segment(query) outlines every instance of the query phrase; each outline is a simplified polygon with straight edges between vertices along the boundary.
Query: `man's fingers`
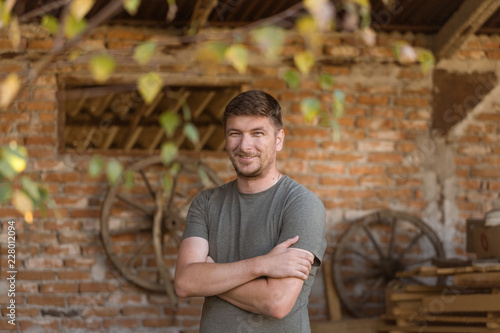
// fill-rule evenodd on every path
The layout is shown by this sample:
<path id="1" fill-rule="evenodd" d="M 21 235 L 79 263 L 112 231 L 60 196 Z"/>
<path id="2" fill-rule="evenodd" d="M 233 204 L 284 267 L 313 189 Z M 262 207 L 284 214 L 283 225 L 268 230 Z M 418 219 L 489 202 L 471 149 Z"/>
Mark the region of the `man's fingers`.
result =
<path id="1" fill-rule="evenodd" d="M 286 240 L 280 244 L 278 244 L 284 247 L 287 248 L 297 242 L 299 238 L 299 236 L 296 236 L 292 238 Z"/>

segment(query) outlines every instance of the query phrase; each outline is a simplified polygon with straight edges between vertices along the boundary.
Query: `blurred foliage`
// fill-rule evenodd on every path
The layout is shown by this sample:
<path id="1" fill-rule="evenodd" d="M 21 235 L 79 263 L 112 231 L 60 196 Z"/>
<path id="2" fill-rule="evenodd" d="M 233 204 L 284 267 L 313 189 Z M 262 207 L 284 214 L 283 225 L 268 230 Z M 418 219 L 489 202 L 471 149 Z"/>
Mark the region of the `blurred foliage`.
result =
<path id="1" fill-rule="evenodd" d="M 340 140 L 340 127 L 338 121 L 344 114 L 345 97 L 343 92 L 335 89 L 335 80 L 331 75 L 313 72 L 322 47 L 324 34 L 334 30 L 353 31 L 356 42 L 373 47 L 376 43 L 376 34 L 371 28 L 371 6 L 369 0 L 342 0 L 335 8 L 331 0 L 303 0 L 302 4 L 306 11 L 302 17 L 296 17 L 294 27 L 307 49 L 294 55 L 292 65 L 283 73 L 283 78 L 289 88 L 295 90 L 299 88 L 304 77 L 316 77 L 320 88 L 331 95 L 330 102 L 322 102 L 316 98 L 307 98 L 301 101 L 300 107 L 305 120 L 313 124 L 331 128 L 333 140 Z M 196 37 L 196 26 L 186 28 L 187 36 L 196 47 L 195 61 L 209 74 L 217 74 L 220 64 L 229 63 L 239 74 L 246 74 L 251 55 L 260 57 L 265 61 L 276 61 L 281 56 L 286 40 L 286 30 L 272 20 L 273 24 L 264 23 L 247 29 L 243 28 L 216 41 Z M 47 207 L 51 205 L 47 189 L 40 183 L 36 183 L 21 174 L 27 166 L 27 153 L 24 147 L 13 143 L 0 149 L 0 204 L 4 204 L 10 200 L 16 209 L 24 215 L 27 222 L 32 222 L 34 209 Z M 42 13 L 41 24 L 60 43 L 73 44 L 89 32 L 91 24 L 85 19 L 94 6 L 94 0 L 70 0 L 64 4 L 65 8 L 59 18 Z M 182 107 L 182 116 L 167 109 L 158 119 L 169 140 L 161 146 L 161 156 L 165 165 L 172 165 L 178 153 L 178 148 L 174 141 L 174 134 L 183 135 L 195 145 L 199 139 L 199 133 L 191 121 L 191 114 L 187 104 L 180 96 L 175 96 Z M 146 66 L 160 49 L 155 41 L 145 41 L 134 46 L 132 58 L 145 69 L 136 82 L 138 92 L 146 104 L 152 104 L 163 89 L 164 83 L 160 73 Z M 96 177 L 103 174 L 112 185 L 121 176 L 125 177 L 125 187 L 133 187 L 133 177 L 116 158 L 106 161 L 102 156 L 92 156 L 88 170 L 89 174 Z M 429 50 L 415 48 L 403 41 L 396 41 L 393 46 L 395 58 L 402 65 L 420 63 L 424 72 L 430 71 L 435 61 L 433 54 Z M 96 82 L 103 85 L 114 74 L 117 66 L 114 56 L 102 52 L 89 57 L 89 69 Z M 0 0 L 0 29 L 8 28 L 8 35 L 14 49 L 20 45 L 21 31 L 18 18 L 11 12 L 16 0 Z M 8 108 L 18 95 L 24 82 L 16 73 L 11 73 L 0 84 L 0 108 Z M 116 0 L 131 16 L 137 13 L 142 0 Z M 167 22 L 173 20 L 177 12 L 176 0 L 166 0 L 168 4 Z M 68 59 L 72 61 L 80 56 L 83 50 L 68 48 Z M 171 167 L 170 172 L 163 181 L 166 192 L 176 169 Z M 382 0 L 387 7 L 396 5 L 394 0 Z M 32 78 L 40 73 L 36 72 L 26 76 Z M 335 14 L 343 11 L 342 19 Z M 243 44 L 246 35 L 249 43 Z M 63 46 L 58 52 L 66 51 Z"/>

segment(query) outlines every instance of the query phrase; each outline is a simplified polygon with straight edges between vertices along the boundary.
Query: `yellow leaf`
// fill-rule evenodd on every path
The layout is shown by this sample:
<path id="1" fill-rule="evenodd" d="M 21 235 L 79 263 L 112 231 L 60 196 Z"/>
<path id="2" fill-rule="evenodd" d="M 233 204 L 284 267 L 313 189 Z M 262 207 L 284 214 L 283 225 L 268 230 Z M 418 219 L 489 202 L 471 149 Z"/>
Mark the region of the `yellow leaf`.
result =
<path id="1" fill-rule="evenodd" d="M 227 47 L 224 43 L 211 42 L 204 45 L 198 49 L 195 56 L 196 60 L 201 66 L 208 74 L 216 74 L 217 72 L 218 65 L 223 61 L 225 52 Z"/>
<path id="2" fill-rule="evenodd" d="M 286 36 L 285 30 L 283 28 L 276 26 L 266 26 L 255 29 L 251 32 L 251 36 L 253 41 L 259 48 L 264 54 L 267 59 L 276 60 L 281 53 L 284 47 Z"/>
<path id="3" fill-rule="evenodd" d="M 14 49 L 18 49 L 21 41 L 21 33 L 19 23 L 17 16 L 14 16 L 11 21 L 10 25 L 9 34 L 9 38 L 12 44 Z"/>
<path id="4" fill-rule="evenodd" d="M 70 39 L 75 37 L 84 31 L 87 26 L 87 22 L 84 18 L 80 20 L 78 19 L 72 15 L 68 15 L 67 19 L 66 20 L 64 28 L 65 36 Z"/>
<path id="5" fill-rule="evenodd" d="M 105 55 L 99 55 L 92 58 L 89 65 L 94 79 L 100 83 L 107 81 L 114 71 L 116 65 L 115 60 L 111 56 Z"/>
<path id="6" fill-rule="evenodd" d="M 230 61 L 233 66 L 240 74 L 244 74 L 246 72 L 248 61 L 248 50 L 242 44 L 236 44 L 229 47 L 226 52 L 225 57 Z"/>
<path id="7" fill-rule="evenodd" d="M 127 12 L 132 16 L 136 14 L 138 10 L 141 0 L 124 0 L 124 7 Z"/>
<path id="8" fill-rule="evenodd" d="M 134 50 L 133 58 L 141 65 L 143 65 L 147 64 L 150 60 L 156 49 L 157 44 L 154 42 L 144 42 L 137 46 Z"/>
<path id="9" fill-rule="evenodd" d="M 314 19 L 316 25 L 320 31 L 326 31 L 331 30 L 334 11 L 334 7 L 329 0 L 304 0 L 304 4 L 307 9 Z"/>
<path id="10" fill-rule="evenodd" d="M 11 72 L 7 77 L 0 89 L 1 92 L 0 97 L 0 107 L 5 108 L 9 106 L 12 101 L 16 96 L 19 90 L 21 85 L 20 80 L 17 74 Z"/>
<path id="11" fill-rule="evenodd" d="M 23 192 L 18 190 L 16 190 L 13 195 L 12 202 L 17 211 L 24 215 L 28 212 L 32 212 L 34 207 L 33 202 L 30 197 Z"/>
<path id="12" fill-rule="evenodd" d="M 146 103 L 147 104 L 151 104 L 155 98 L 161 90 L 163 86 L 163 81 L 160 75 L 154 72 L 150 72 L 142 75 L 137 82 L 138 90 L 140 94 Z"/>
<path id="13" fill-rule="evenodd" d="M 78 20 L 82 20 L 94 5 L 94 0 L 73 0 L 70 7 L 70 11 L 73 16 Z"/>
<path id="14" fill-rule="evenodd" d="M 313 54 L 309 51 L 304 51 L 294 56 L 294 62 L 297 67 L 301 73 L 305 74 L 309 73 L 311 69 L 315 62 L 315 58 Z"/>
<path id="15" fill-rule="evenodd" d="M 24 216 L 25 220 L 28 224 L 32 224 L 33 222 L 33 216 L 32 212 L 27 212 L 23 214 L 25 215 Z"/>
<path id="16" fill-rule="evenodd" d="M 302 17 L 297 20 L 296 25 L 297 30 L 309 47 L 316 52 L 320 51 L 323 44 L 323 37 L 313 17 L 307 15 Z"/>

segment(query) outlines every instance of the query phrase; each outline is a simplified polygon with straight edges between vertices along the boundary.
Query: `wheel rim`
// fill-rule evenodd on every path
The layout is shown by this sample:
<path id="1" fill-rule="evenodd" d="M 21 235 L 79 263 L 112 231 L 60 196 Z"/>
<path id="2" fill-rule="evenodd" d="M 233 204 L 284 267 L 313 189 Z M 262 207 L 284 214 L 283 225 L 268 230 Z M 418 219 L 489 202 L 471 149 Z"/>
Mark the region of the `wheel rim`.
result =
<path id="1" fill-rule="evenodd" d="M 426 224 L 416 217 L 406 213 L 388 210 L 384 210 L 364 217 L 352 223 L 348 229 L 341 237 L 334 252 L 332 264 L 334 283 L 341 301 L 345 308 L 353 315 L 357 317 L 364 317 L 379 316 L 384 313 L 384 296 L 387 285 L 396 278 L 396 272 L 413 268 L 431 263 L 432 258 L 445 258 L 443 246 L 435 232 Z M 406 284 L 413 283 L 434 285 L 442 281 L 435 278 L 411 278 L 402 282 Z"/>
<path id="2" fill-rule="evenodd" d="M 106 252 L 114 267 L 129 281 L 140 287 L 150 291 L 169 294 L 172 303 L 176 301 L 173 297 L 173 280 L 178 248 L 184 227 L 185 218 L 189 205 L 197 194 L 204 189 L 222 184 L 221 179 L 207 166 L 192 158 L 186 157 L 179 157 L 172 164 L 178 165 L 178 171 L 173 178 L 171 191 L 165 194 L 161 190 L 163 177 L 170 169 L 164 166 L 159 155 L 139 161 L 126 169 L 133 174 L 135 185 L 133 189 L 128 191 L 124 189 L 124 177 L 120 177 L 118 181 L 109 188 L 101 210 L 101 238 Z M 162 205 L 157 205 L 158 195 L 162 196 Z M 167 273 L 161 271 L 162 267 L 169 269 Z M 160 206 L 162 211 L 157 211 Z"/>

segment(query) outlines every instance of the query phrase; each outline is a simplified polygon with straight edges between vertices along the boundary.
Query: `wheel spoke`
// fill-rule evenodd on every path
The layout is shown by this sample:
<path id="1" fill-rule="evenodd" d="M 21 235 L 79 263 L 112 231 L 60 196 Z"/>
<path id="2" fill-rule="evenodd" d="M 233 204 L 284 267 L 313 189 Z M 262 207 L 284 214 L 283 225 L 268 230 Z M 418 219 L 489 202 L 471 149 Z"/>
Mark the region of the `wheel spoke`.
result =
<path id="1" fill-rule="evenodd" d="M 152 230 L 152 227 L 150 226 L 146 227 L 139 227 L 123 229 L 109 231 L 109 234 L 111 237 L 126 234 L 132 234 L 136 233 L 147 232 Z"/>
<path id="2" fill-rule="evenodd" d="M 414 261 L 409 262 L 411 263 L 405 263 L 405 267 L 410 267 L 412 266 L 424 264 L 424 263 L 432 261 L 432 260 L 435 256 L 433 255 L 431 256 L 425 257 L 421 259 Z"/>
<path id="3" fill-rule="evenodd" d="M 140 173 L 145 183 L 149 193 L 153 199 L 155 197 L 155 193 L 145 174 L 143 170 L 140 170 Z"/>
<path id="4" fill-rule="evenodd" d="M 363 229 L 368 236 L 370 240 L 373 244 L 382 262 L 383 261 L 385 260 L 385 257 L 379 245 L 375 239 L 373 235 L 366 225 L 363 225 Z"/>
<path id="5" fill-rule="evenodd" d="M 127 261 L 126 266 L 129 268 L 131 268 L 133 263 L 135 262 L 137 258 L 143 254 L 147 247 L 151 245 L 152 243 L 152 239 L 150 239 L 144 243 L 138 250 L 130 260 Z"/>
<path id="6" fill-rule="evenodd" d="M 145 208 L 134 203 L 128 199 L 121 195 L 117 194 L 116 197 L 117 198 L 133 208 L 138 211 L 145 215 L 147 217 L 152 219 L 153 214 L 154 213 L 145 209 Z"/>
<path id="7" fill-rule="evenodd" d="M 356 306 L 358 310 L 359 309 L 364 305 L 364 304 L 382 284 L 384 282 L 384 278 L 383 277 L 379 277 L 367 292 L 365 292 L 363 296 Z"/>
<path id="8" fill-rule="evenodd" d="M 380 265 L 371 258 L 365 254 L 357 250 L 351 249 L 352 253 L 357 255 L 361 257 L 374 266 L 377 266 Z"/>
<path id="9" fill-rule="evenodd" d="M 419 231 L 421 232 L 413 238 L 405 249 L 401 253 L 398 258 L 400 261 L 404 257 L 413 246 L 415 246 L 421 237 L 424 236 L 424 232 L 423 231 Z"/>
<path id="10" fill-rule="evenodd" d="M 396 217 L 392 217 L 390 224 L 391 224 L 391 228 L 390 243 L 388 249 L 387 257 L 390 258 L 392 258 L 392 253 L 394 252 L 394 248 L 396 233 L 396 229 L 397 219 Z"/>

